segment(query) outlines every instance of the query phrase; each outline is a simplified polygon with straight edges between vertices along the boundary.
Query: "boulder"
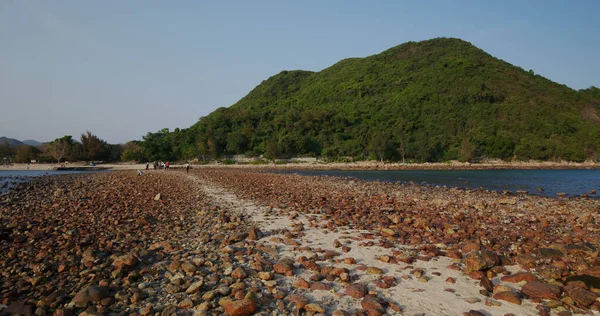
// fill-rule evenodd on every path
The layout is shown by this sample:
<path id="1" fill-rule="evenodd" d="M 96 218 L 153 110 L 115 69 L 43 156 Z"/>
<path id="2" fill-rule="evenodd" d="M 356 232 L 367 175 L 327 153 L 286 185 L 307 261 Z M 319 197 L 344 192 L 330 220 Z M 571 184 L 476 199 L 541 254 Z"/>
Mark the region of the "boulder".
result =
<path id="1" fill-rule="evenodd" d="M 531 281 L 522 286 L 521 292 L 531 298 L 544 299 L 559 300 L 562 292 L 562 290 L 559 286 L 539 281 Z"/>

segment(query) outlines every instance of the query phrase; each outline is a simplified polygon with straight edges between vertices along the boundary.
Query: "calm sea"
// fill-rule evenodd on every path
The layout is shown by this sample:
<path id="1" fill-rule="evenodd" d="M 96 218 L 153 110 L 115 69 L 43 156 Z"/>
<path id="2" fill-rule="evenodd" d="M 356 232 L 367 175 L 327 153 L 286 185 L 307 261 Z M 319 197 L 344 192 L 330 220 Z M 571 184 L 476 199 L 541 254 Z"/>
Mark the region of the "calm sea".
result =
<path id="1" fill-rule="evenodd" d="M 487 170 L 435 171 L 431 170 L 423 171 L 355 171 L 333 170 L 322 170 L 318 171 L 282 171 L 282 173 L 293 173 L 302 175 L 348 177 L 371 181 L 404 182 L 413 182 L 417 184 L 467 188 L 480 188 L 496 191 L 511 191 L 524 190 L 533 195 L 555 197 L 557 192 L 566 193 L 571 196 L 587 194 L 594 190 L 599 192 L 595 194 L 588 194 L 592 198 L 600 198 L 600 170 Z M 536 188 L 540 188 L 544 191 L 540 193 Z"/>

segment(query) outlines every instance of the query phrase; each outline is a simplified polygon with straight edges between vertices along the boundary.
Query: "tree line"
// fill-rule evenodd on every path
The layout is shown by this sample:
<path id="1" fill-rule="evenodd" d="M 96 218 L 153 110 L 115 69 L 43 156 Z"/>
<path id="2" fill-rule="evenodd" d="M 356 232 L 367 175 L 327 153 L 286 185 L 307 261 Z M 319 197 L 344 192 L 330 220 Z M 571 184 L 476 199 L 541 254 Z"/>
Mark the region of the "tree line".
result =
<path id="1" fill-rule="evenodd" d="M 21 145 L 15 146 L 10 146 L 6 141 L 0 145 L 0 157 L 10 157 L 14 162 L 21 163 L 28 163 L 32 161 L 47 162 L 80 161 L 98 161 L 113 162 L 120 161 L 124 146 L 120 144 L 110 144 L 100 138 L 89 131 L 81 135 L 78 142 L 69 134 L 38 146 Z"/>

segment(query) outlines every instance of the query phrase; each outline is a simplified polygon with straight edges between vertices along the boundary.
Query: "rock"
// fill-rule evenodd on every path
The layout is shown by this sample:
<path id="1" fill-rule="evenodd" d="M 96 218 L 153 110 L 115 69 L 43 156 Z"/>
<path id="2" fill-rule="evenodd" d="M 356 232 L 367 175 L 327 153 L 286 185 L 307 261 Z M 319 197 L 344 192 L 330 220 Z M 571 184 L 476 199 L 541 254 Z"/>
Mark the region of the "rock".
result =
<path id="1" fill-rule="evenodd" d="M 480 250 L 481 250 L 481 246 L 479 244 L 475 243 L 469 243 L 463 246 L 462 245 L 460 252 L 464 255 L 465 255 L 473 251 Z"/>
<path id="2" fill-rule="evenodd" d="M 248 239 L 251 240 L 256 240 L 260 239 L 263 235 L 261 231 L 257 228 L 255 227 L 251 227 L 248 232 Z"/>
<path id="3" fill-rule="evenodd" d="M 273 266 L 273 268 L 275 273 L 282 274 L 288 276 L 292 276 L 293 274 L 293 270 L 294 266 L 293 264 L 293 260 L 289 258 L 285 258 L 280 260 Z"/>
<path id="4" fill-rule="evenodd" d="M 192 301 L 188 298 L 185 299 L 178 303 L 178 308 L 183 309 L 188 309 L 193 307 L 194 305 Z"/>
<path id="5" fill-rule="evenodd" d="M 328 284 L 320 282 L 314 282 L 310 285 L 310 289 L 314 291 L 316 290 L 329 291 L 331 288 Z"/>
<path id="6" fill-rule="evenodd" d="M 290 294 L 284 299 L 287 301 L 291 302 L 295 304 L 296 308 L 301 309 L 303 309 L 305 305 L 307 305 L 309 302 L 308 298 L 298 294 Z"/>
<path id="7" fill-rule="evenodd" d="M 299 288 L 303 288 L 307 289 L 310 288 L 310 283 L 307 281 L 301 278 L 298 278 L 295 283 L 295 287 Z"/>
<path id="8" fill-rule="evenodd" d="M 467 254 L 464 260 L 465 265 L 466 265 L 468 270 L 473 271 L 479 271 L 490 268 L 498 264 L 500 260 L 498 256 L 495 252 L 484 250 L 474 251 Z"/>
<path id="9" fill-rule="evenodd" d="M 18 301 L 10 304 L 3 312 L 14 315 L 33 315 L 33 305 L 27 304 L 23 301 Z M 2 312 L 1 310 L 0 313 Z"/>
<path id="10" fill-rule="evenodd" d="M 193 294 L 199 291 L 203 285 L 205 283 L 201 280 L 193 283 L 187 288 L 186 293 L 189 294 Z"/>
<path id="11" fill-rule="evenodd" d="M 537 248 L 533 253 L 540 259 L 560 259 L 564 257 L 564 253 L 561 251 L 557 249 L 549 248 Z"/>
<path id="12" fill-rule="evenodd" d="M 142 316 L 146 316 L 153 315 L 154 313 L 154 306 L 151 304 L 147 304 L 145 307 L 140 310 L 140 315 Z"/>
<path id="13" fill-rule="evenodd" d="M 355 284 L 351 284 L 345 288 L 345 294 L 354 298 L 357 299 L 363 298 L 368 292 L 368 290 L 367 286 L 361 283 L 357 283 Z"/>
<path id="14" fill-rule="evenodd" d="M 231 274 L 232 277 L 238 279 L 243 279 L 247 277 L 247 274 L 242 267 L 238 266 Z"/>
<path id="15" fill-rule="evenodd" d="M 487 276 L 483 276 L 480 281 L 480 285 L 486 290 L 489 292 L 493 292 L 493 285 L 491 281 L 489 280 Z"/>
<path id="16" fill-rule="evenodd" d="M 469 298 L 464 298 L 464 301 L 468 303 L 473 304 L 480 302 L 481 302 L 481 299 L 474 297 L 467 297 Z"/>
<path id="17" fill-rule="evenodd" d="M 258 309 L 258 308 L 255 302 L 249 299 L 244 299 L 240 300 L 229 300 L 223 303 L 224 310 L 227 315 L 232 316 L 248 316 L 254 314 Z"/>
<path id="18" fill-rule="evenodd" d="M 554 266 L 548 265 L 544 266 L 541 266 L 536 268 L 536 270 L 541 277 L 547 280 L 553 280 L 551 279 L 557 280 L 561 278 L 562 277 L 563 269 Z"/>
<path id="19" fill-rule="evenodd" d="M 497 301 L 492 299 L 487 298 L 484 300 L 484 304 L 487 306 L 500 306 L 503 304 Z"/>
<path id="20" fill-rule="evenodd" d="M 193 275 L 197 270 L 197 267 L 191 262 L 183 262 L 180 267 L 184 271 L 189 275 Z"/>
<path id="21" fill-rule="evenodd" d="M 356 264 L 356 260 L 353 258 L 351 257 L 350 257 L 343 259 L 343 261 L 342 262 L 346 264 Z"/>
<path id="22" fill-rule="evenodd" d="M 262 280 L 268 281 L 272 279 L 273 277 L 273 273 L 271 272 L 262 271 L 257 273 L 258 278 L 260 278 Z"/>
<path id="23" fill-rule="evenodd" d="M 485 316 L 487 315 L 483 313 L 476 310 L 470 310 L 467 312 L 463 314 L 466 316 Z"/>
<path id="24" fill-rule="evenodd" d="M 366 311 L 369 316 L 374 315 L 384 315 L 385 313 L 385 309 L 381 304 L 380 302 L 373 298 L 364 298 L 361 302 L 361 304 L 362 308 Z"/>
<path id="25" fill-rule="evenodd" d="M 519 272 L 521 273 L 517 273 L 501 277 L 501 281 L 511 283 L 518 283 L 524 281 L 528 282 L 533 281 L 539 281 L 539 280 L 536 276 L 531 273 L 527 272 Z"/>
<path id="26" fill-rule="evenodd" d="M 502 292 L 494 293 L 493 298 L 497 300 L 501 300 L 509 302 L 514 304 L 521 305 L 521 299 L 519 295 L 515 293 L 508 291 L 504 291 Z"/>
<path id="27" fill-rule="evenodd" d="M 559 286 L 546 283 L 539 281 L 531 281 L 522 286 L 521 292 L 531 298 L 546 299 L 559 300 L 562 292 L 561 288 Z"/>
<path id="28" fill-rule="evenodd" d="M 131 253 L 125 255 L 117 257 L 113 262 L 113 265 L 115 269 L 120 269 L 124 267 L 131 267 L 135 266 L 138 262 L 139 261 L 136 256 L 135 256 Z"/>
<path id="29" fill-rule="evenodd" d="M 88 285 L 78 292 L 72 300 L 75 305 L 79 307 L 86 307 L 88 303 L 93 302 L 98 302 L 102 299 L 108 295 L 108 288 L 94 285 Z"/>
<path id="30" fill-rule="evenodd" d="M 368 267 L 365 271 L 366 274 L 371 274 L 369 275 L 376 274 L 382 274 L 384 273 L 382 269 L 375 267 Z"/>
<path id="31" fill-rule="evenodd" d="M 570 297 L 578 304 L 586 307 L 594 303 L 598 299 L 599 295 L 595 293 L 579 287 L 567 286 L 565 289 L 566 294 Z"/>
<path id="32" fill-rule="evenodd" d="M 396 232 L 393 230 L 388 228 L 384 228 L 380 230 L 383 237 L 386 237 L 395 236 Z"/>
<path id="33" fill-rule="evenodd" d="M 316 313 L 323 313 L 325 312 L 324 308 L 320 305 L 315 303 L 310 303 L 312 304 L 306 304 L 304 307 L 304 308 L 307 312 Z"/>
<path id="34" fill-rule="evenodd" d="M 155 195 L 154 199 L 155 201 L 159 201 L 161 198 L 161 194 L 159 193 Z"/>

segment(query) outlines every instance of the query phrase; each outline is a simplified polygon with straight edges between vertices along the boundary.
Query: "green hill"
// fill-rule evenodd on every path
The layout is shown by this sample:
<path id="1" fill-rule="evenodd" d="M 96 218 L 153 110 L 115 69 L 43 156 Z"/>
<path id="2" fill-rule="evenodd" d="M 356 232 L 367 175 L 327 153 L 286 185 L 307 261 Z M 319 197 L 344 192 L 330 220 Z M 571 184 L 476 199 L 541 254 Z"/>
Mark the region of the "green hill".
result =
<path id="1" fill-rule="evenodd" d="M 465 41 L 448 38 L 438 38 L 420 42 L 409 42 L 369 57 L 345 59 L 319 72 L 301 71 L 284 71 L 264 81 L 231 107 L 218 109 L 189 128 L 166 135 L 177 158 L 205 155 L 215 156 L 240 153 L 280 157 L 308 155 L 335 157 L 351 156 L 355 157 L 399 160 L 404 158 L 419 161 L 470 160 L 480 157 L 527 160 L 532 159 L 548 160 L 561 159 L 580 161 L 597 158 L 600 150 L 600 94 L 597 88 L 576 91 L 496 58 Z M 148 140 L 157 135 L 149 133 Z"/>

